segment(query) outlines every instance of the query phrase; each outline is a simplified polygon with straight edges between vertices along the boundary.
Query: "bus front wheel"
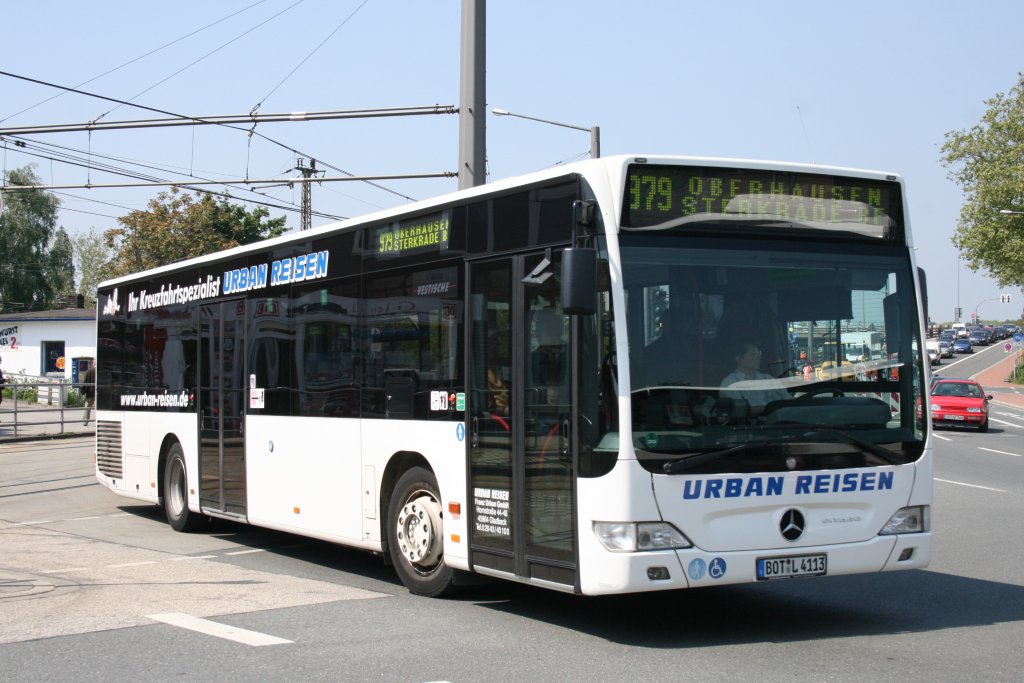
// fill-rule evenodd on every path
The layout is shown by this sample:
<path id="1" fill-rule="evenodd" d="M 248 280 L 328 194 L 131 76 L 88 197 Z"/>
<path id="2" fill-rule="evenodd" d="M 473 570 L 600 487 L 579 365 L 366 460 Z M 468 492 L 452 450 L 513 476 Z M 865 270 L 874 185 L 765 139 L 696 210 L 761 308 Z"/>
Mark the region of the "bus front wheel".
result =
<path id="1" fill-rule="evenodd" d="M 443 548 L 443 519 L 439 489 L 435 476 L 425 468 L 415 467 L 403 474 L 397 482 L 394 493 L 389 503 L 388 518 L 388 546 L 391 560 L 403 584 L 414 594 L 432 597 L 439 596 L 449 591 L 452 585 L 452 570 L 444 563 Z"/>
<path id="2" fill-rule="evenodd" d="M 169 450 L 163 474 L 163 506 L 166 519 L 174 530 L 184 532 L 196 530 L 202 521 L 202 516 L 191 511 L 188 506 L 188 485 L 184 455 L 180 444 L 174 443 Z"/>

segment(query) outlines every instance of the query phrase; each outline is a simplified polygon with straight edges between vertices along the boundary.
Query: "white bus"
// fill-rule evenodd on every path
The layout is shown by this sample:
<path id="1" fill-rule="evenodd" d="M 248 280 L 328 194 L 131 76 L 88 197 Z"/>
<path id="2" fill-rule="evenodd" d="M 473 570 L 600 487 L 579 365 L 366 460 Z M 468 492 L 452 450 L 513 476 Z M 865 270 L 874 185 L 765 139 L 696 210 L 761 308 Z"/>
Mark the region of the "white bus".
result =
<path id="1" fill-rule="evenodd" d="M 175 530 L 196 530 L 216 516 L 381 553 L 412 593 L 440 596 L 472 572 L 589 596 L 924 567 L 930 562 L 932 473 L 928 412 L 919 410 L 926 384 L 921 301 L 901 178 L 886 173 L 727 159 L 619 156 L 584 161 L 105 282 L 98 289 L 97 479 L 116 494 L 161 505 Z M 837 349 L 850 326 L 883 332 L 877 357 L 854 372 L 814 373 L 799 358 L 808 350 Z"/>

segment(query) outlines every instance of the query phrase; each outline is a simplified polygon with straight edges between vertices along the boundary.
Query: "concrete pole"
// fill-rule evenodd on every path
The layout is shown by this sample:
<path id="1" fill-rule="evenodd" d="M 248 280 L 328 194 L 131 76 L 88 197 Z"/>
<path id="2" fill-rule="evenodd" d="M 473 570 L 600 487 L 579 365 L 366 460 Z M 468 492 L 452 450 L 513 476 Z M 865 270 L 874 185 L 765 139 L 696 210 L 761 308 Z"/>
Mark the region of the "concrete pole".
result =
<path id="1" fill-rule="evenodd" d="M 485 117 L 486 91 L 485 69 L 486 37 L 485 0 L 462 0 L 461 35 L 461 70 L 459 118 L 459 139 L 458 188 L 464 189 L 484 184 L 486 180 L 486 138 Z"/>

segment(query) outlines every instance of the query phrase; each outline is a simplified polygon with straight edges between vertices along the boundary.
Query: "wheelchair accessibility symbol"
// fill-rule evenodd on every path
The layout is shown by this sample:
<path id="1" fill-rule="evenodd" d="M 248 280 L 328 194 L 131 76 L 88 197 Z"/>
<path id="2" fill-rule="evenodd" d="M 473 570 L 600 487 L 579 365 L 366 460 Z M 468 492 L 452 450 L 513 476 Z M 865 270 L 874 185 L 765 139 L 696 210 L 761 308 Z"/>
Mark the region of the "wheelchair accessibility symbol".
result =
<path id="1" fill-rule="evenodd" d="M 726 574 L 727 564 L 725 560 L 719 557 L 715 557 L 709 564 L 708 571 L 709 576 L 713 579 L 720 579 Z"/>

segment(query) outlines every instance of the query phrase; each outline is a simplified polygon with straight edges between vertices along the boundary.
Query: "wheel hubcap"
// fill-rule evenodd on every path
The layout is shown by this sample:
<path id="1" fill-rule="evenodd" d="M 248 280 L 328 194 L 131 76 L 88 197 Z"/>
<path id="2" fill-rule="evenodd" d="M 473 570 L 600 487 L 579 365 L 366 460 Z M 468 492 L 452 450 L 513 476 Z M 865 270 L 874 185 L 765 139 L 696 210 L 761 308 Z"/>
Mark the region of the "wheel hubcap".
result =
<path id="1" fill-rule="evenodd" d="M 442 527 L 440 506 L 436 500 L 423 493 L 417 493 L 402 508 L 397 521 L 397 535 L 400 549 L 404 557 L 414 566 L 421 569 L 429 569 L 437 563 L 442 554 L 441 531 Z"/>
<path id="2" fill-rule="evenodd" d="M 185 496 L 184 492 L 185 482 L 184 469 L 181 465 L 180 461 L 176 460 L 172 463 L 172 467 L 169 479 L 169 488 L 168 495 L 171 512 L 176 516 L 180 515 L 184 507 Z"/>

